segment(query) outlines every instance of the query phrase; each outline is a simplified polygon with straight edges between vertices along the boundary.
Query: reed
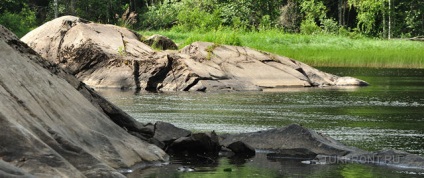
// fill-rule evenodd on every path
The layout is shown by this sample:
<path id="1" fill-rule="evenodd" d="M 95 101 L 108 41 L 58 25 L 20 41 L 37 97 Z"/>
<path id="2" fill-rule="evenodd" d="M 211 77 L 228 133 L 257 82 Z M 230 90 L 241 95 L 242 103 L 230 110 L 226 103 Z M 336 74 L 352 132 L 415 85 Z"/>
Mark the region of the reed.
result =
<path id="1" fill-rule="evenodd" d="M 405 40 L 393 40 L 375 39 L 358 36 L 346 36 L 321 34 L 317 35 L 287 34 L 277 30 L 272 30 L 257 32 L 243 32 L 225 29 L 209 32 L 196 32 L 166 31 L 140 31 L 142 35 L 161 34 L 167 36 L 176 42 L 181 48 L 195 41 L 204 41 L 213 42 L 219 44 L 224 44 L 244 46 L 285 56 L 301 61 L 312 66 L 327 67 L 337 66 L 340 67 L 363 67 L 386 68 L 424 68 L 424 43 L 420 42 Z"/>

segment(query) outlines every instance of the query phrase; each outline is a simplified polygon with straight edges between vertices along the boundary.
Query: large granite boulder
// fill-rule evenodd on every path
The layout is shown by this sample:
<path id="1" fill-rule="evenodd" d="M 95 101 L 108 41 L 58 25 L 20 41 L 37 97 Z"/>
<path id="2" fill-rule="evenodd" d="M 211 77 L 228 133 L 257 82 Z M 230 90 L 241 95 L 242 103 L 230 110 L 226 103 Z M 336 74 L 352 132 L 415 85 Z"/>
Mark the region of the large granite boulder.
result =
<path id="1" fill-rule="evenodd" d="M 303 63 L 284 57 L 243 47 L 223 45 L 203 42 L 196 42 L 184 48 L 179 52 L 175 51 L 156 51 L 140 41 L 140 37 L 131 31 L 120 27 L 89 22 L 74 16 L 64 16 L 46 23 L 24 36 L 22 40 L 48 60 L 62 67 L 90 86 L 95 87 L 131 88 L 155 91 L 200 91 L 223 90 L 261 90 L 265 88 L 288 87 L 339 86 L 352 85 L 356 86 L 367 85 L 364 81 L 353 78 L 340 77 L 322 72 Z"/>
<path id="2" fill-rule="evenodd" d="M 135 131 L 142 130 L 141 126 L 136 124 L 134 120 L 79 81 L 73 76 L 67 73 L 54 64 L 43 59 L 34 51 L 9 31 L 0 25 L 0 103 L 0 121 L 2 128 L 0 132 L 0 171 L 8 176 L 19 175 L 26 177 L 33 175 L 37 177 L 125 177 L 116 169 L 121 168 L 128 168 L 139 163 L 162 162 L 168 159 L 166 153 L 156 146 L 143 141 L 129 134 L 126 130 L 131 130 Z M 125 129 L 113 122 L 120 123 Z"/>

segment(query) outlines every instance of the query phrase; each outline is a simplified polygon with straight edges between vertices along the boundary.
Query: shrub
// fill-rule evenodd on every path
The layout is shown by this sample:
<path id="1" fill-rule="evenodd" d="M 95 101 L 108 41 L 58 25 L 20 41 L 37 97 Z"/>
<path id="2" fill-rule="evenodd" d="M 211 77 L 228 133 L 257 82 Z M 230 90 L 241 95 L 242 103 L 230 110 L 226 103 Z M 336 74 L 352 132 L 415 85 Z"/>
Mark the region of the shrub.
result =
<path id="1" fill-rule="evenodd" d="M 220 12 L 218 8 L 211 13 L 203 10 L 198 7 L 193 7 L 195 8 L 184 8 L 179 12 L 177 18 L 179 27 L 189 31 L 191 30 L 208 31 L 209 31 L 218 29 L 221 25 Z"/>
<path id="2" fill-rule="evenodd" d="M 272 27 L 272 22 L 269 15 L 264 15 L 261 19 L 259 29 L 261 31 L 270 30 Z"/>
<path id="3" fill-rule="evenodd" d="M 140 17 L 140 25 L 142 29 L 148 29 L 146 30 L 152 29 L 156 30 L 166 28 L 164 29 L 170 28 L 174 25 L 175 25 L 177 21 L 177 17 L 179 10 L 179 4 L 177 3 L 166 3 L 155 6 L 150 6 L 148 7 L 148 11 L 141 16 Z"/>
<path id="4" fill-rule="evenodd" d="M 0 24 L 1 24 L 13 32 L 19 37 L 23 36 L 30 31 L 37 25 L 36 22 L 36 18 L 35 14 L 32 10 L 25 6 L 22 8 L 21 12 L 17 13 L 11 13 L 7 11 L 0 15 Z"/>
<path id="5" fill-rule="evenodd" d="M 302 21 L 300 28 L 302 34 L 314 34 L 319 33 L 321 32 L 321 28 L 318 26 L 317 26 L 315 22 L 311 20 L 306 20 Z"/>
<path id="6" fill-rule="evenodd" d="M 321 27 L 325 33 L 330 34 L 334 34 L 338 33 L 339 29 L 339 25 L 338 24 L 335 20 L 331 19 L 323 19 L 321 22 Z"/>

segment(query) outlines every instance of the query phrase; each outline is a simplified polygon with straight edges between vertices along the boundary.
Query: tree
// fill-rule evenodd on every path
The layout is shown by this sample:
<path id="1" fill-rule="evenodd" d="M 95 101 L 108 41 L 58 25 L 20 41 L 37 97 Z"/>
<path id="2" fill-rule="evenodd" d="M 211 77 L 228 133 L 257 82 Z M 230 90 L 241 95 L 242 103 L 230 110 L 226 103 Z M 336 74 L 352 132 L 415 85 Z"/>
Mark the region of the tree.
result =
<path id="1" fill-rule="evenodd" d="M 300 23 L 301 23 L 303 17 L 300 11 L 300 6 L 298 2 L 294 0 L 288 0 L 287 4 L 281 7 L 280 12 L 281 10 L 281 14 L 279 18 L 279 24 L 283 26 L 287 31 L 292 32 L 299 32 Z"/>
<path id="2" fill-rule="evenodd" d="M 377 27 L 377 17 L 383 16 L 381 15 L 385 12 L 385 8 L 384 4 L 386 0 L 349 0 L 349 5 L 351 6 L 355 6 L 357 10 L 358 15 L 357 16 L 358 23 L 357 24 L 358 29 L 360 29 L 363 33 L 368 34 L 377 33 L 375 32 L 379 31 L 374 28 Z"/>
<path id="3" fill-rule="evenodd" d="M 54 18 L 57 18 L 58 16 L 58 0 L 54 0 L 53 6 L 54 10 Z"/>

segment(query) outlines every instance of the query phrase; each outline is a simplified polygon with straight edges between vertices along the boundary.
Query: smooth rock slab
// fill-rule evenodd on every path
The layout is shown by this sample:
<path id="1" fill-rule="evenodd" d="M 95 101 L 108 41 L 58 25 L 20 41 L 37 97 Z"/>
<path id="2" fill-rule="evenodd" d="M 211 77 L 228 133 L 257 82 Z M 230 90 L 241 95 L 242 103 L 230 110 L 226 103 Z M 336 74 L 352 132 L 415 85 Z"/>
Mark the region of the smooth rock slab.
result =
<path id="1" fill-rule="evenodd" d="M 111 120 L 121 118 L 126 120 L 123 125 L 131 126 L 135 128 L 120 110 L 110 103 L 97 103 L 97 101 L 105 101 L 71 75 L 55 65 L 43 59 L 4 27 L 0 25 L 0 104 L 0 124 L 2 128 L 0 132 L 0 156 L 3 161 L 20 168 L 29 174 L 40 177 L 124 177 L 116 168 L 129 167 L 137 163 L 163 162 L 168 160 L 167 156 L 160 148 L 139 139 L 129 134 L 122 128 Z"/>

